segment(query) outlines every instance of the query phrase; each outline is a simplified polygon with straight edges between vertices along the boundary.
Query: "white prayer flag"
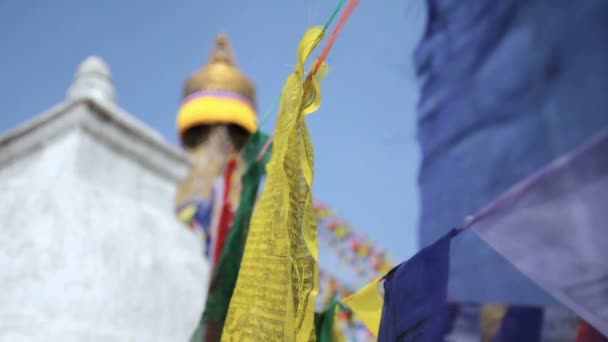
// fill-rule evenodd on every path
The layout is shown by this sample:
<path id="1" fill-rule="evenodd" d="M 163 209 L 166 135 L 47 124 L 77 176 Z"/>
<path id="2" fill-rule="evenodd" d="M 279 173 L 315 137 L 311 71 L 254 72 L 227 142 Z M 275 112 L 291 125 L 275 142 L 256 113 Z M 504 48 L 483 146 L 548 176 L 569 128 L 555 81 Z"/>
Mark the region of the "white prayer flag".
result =
<path id="1" fill-rule="evenodd" d="M 467 225 L 523 273 L 604 334 L 608 336 L 608 130 L 604 130 L 589 142 L 574 152 L 558 159 L 535 175 L 517 185 L 471 219 Z"/>

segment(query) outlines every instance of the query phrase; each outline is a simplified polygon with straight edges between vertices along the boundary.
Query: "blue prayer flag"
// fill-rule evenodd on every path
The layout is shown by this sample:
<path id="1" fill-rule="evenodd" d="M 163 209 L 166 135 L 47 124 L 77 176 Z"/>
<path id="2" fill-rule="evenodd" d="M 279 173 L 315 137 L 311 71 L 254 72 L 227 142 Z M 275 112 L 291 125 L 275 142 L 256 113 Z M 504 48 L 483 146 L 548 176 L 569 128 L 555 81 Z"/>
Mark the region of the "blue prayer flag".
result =
<path id="1" fill-rule="evenodd" d="M 601 129 L 608 127 L 608 63 L 608 0 L 575 1 L 517 0 L 426 0 L 427 18 L 426 28 L 415 54 L 415 63 L 421 86 L 417 122 L 418 139 L 421 152 L 420 185 L 420 237 L 422 246 L 428 245 L 446 233 L 446 228 L 459 222 L 556 158 L 578 147 Z M 556 305 L 557 301 L 535 282 L 529 279 L 477 236 L 468 233 L 451 245 L 449 296 L 461 302 L 496 303 L 537 306 Z"/>
<path id="2" fill-rule="evenodd" d="M 528 342 L 540 342 L 543 323 L 543 308 L 539 307 L 532 307 L 514 306 L 509 308 L 502 322 L 498 335 L 494 340 L 496 342 L 507 342 L 511 341 Z"/>
<path id="3" fill-rule="evenodd" d="M 403 341 L 432 342 L 441 341 L 448 325 L 447 287 L 449 267 L 449 254 L 451 238 L 457 234 L 459 230 L 454 229 L 433 244 L 424 248 L 409 260 L 399 265 L 386 275 L 384 282 L 384 304 L 379 332 L 378 341 Z"/>

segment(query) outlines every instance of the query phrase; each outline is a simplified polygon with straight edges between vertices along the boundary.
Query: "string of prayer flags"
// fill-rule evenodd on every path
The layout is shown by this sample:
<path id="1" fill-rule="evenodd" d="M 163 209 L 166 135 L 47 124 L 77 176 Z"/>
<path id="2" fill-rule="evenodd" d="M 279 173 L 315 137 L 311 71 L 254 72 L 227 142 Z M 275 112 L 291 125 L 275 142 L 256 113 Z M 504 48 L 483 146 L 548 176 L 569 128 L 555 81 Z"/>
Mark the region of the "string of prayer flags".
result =
<path id="1" fill-rule="evenodd" d="M 561 158 L 531 178 L 521 183 L 471 219 L 464 228 L 470 227 L 525 273 L 575 311 L 595 321 L 581 320 L 577 341 L 608 341 L 602 334 L 603 322 L 602 314 L 606 301 L 606 281 L 608 272 L 603 261 L 608 259 L 601 246 L 606 245 L 605 223 L 608 218 L 602 204 L 608 202 L 608 159 L 605 153 L 608 148 L 608 131 L 603 131 L 578 150 Z M 443 310 L 443 294 L 434 303 L 438 309 L 427 319 L 409 329 L 406 320 L 411 313 L 387 309 L 390 296 L 391 278 L 398 284 L 416 287 L 410 278 L 417 273 L 410 270 L 408 280 L 396 281 L 394 274 L 402 265 L 386 276 L 384 299 L 380 296 L 378 279 L 343 301 L 372 331 L 378 334 L 378 325 L 389 329 L 380 329 L 380 341 L 398 334 L 421 340 L 439 338 L 434 331 L 455 339 L 463 326 L 458 314 Z M 478 333 L 482 340 L 510 341 L 523 339 L 536 341 L 573 335 L 577 319 L 567 312 L 555 317 L 556 308 L 504 306 L 490 311 L 490 305 L 484 305 L 484 321 L 468 324 L 473 330 L 483 328 Z M 326 219 L 334 214 L 327 207 L 318 209 L 320 219 Z M 417 300 L 410 292 L 402 289 L 396 292 L 411 300 Z M 424 331 L 431 318 L 436 319 L 436 328 Z M 408 311 L 408 303 L 403 302 L 395 306 Z M 447 271 L 441 273 L 446 275 L 445 280 L 430 283 L 447 284 Z M 415 312 L 410 320 L 415 323 L 420 312 Z M 381 311 L 400 317 L 395 321 Z M 586 265 L 582 274 L 579 265 Z M 425 307 L 416 301 L 416 308 Z M 449 249 L 441 258 L 447 258 Z M 442 284 L 439 293 L 445 292 Z M 564 272 L 573 276 L 564 277 Z"/>
<path id="2" fill-rule="evenodd" d="M 258 131 L 250 137 L 243 148 L 243 152 L 247 166 L 246 170 L 242 177 L 243 187 L 238 209 L 235 215 L 232 228 L 228 234 L 225 244 L 216 266 L 212 274 L 210 286 L 202 316 L 199 325 L 190 340 L 192 342 L 219 342 L 230 302 L 236 283 L 251 218 L 260 184 L 268 158 L 263 159 L 260 163 L 256 161 L 257 153 L 268 139 L 267 135 Z"/>
<path id="3" fill-rule="evenodd" d="M 326 307 L 330 302 L 336 295 L 340 298 L 342 298 L 351 293 L 352 293 L 352 288 L 348 285 L 344 283 L 336 277 L 330 273 L 322 269 L 319 269 L 320 299 L 323 300 L 319 303 L 322 308 Z"/>
<path id="4" fill-rule="evenodd" d="M 466 226 L 470 228 L 524 274 L 602 333 L 608 335 L 608 248 L 608 211 L 606 205 L 608 198 L 608 131 L 604 129 L 580 148 L 558 159 L 534 175 L 517 185 L 468 221 Z"/>
<path id="5" fill-rule="evenodd" d="M 434 244 L 422 250 L 409 260 L 390 271 L 385 277 L 377 279 L 343 301 L 380 341 L 393 340 L 397 336 L 406 340 L 422 341 L 476 339 L 483 341 L 516 341 L 573 340 L 578 320 L 570 311 L 560 307 L 531 307 L 494 304 L 449 303 L 446 298 L 447 290 L 449 262 L 449 241 L 463 229 L 453 230 Z M 599 332 L 593 333 L 583 320 L 580 326 L 578 335 L 601 336 Z"/>
<path id="6" fill-rule="evenodd" d="M 322 241 L 326 241 L 330 247 L 334 248 L 339 258 L 348 265 L 353 267 L 359 276 L 367 281 L 378 277 L 385 274 L 393 268 L 393 264 L 384 250 L 373 243 L 367 238 L 358 232 L 345 220 L 337 216 L 334 210 L 324 204 L 317 202 L 315 208 L 319 225 L 319 237 Z"/>
<path id="7" fill-rule="evenodd" d="M 283 90 L 272 155 L 267 166 L 267 177 L 265 187 L 253 216 L 236 285 L 229 308 L 222 341 L 287 341 L 306 342 L 314 338 L 314 317 L 315 297 L 318 291 L 318 246 L 316 224 L 311 193 L 313 174 L 313 151 L 304 116 L 318 109 L 321 101 L 319 83 L 328 69 L 324 66 L 304 84 L 304 66 L 313 49 L 318 45 L 323 32 L 322 27 L 315 27 L 307 31 L 298 47 L 298 63 L 294 72 L 289 77 Z"/>

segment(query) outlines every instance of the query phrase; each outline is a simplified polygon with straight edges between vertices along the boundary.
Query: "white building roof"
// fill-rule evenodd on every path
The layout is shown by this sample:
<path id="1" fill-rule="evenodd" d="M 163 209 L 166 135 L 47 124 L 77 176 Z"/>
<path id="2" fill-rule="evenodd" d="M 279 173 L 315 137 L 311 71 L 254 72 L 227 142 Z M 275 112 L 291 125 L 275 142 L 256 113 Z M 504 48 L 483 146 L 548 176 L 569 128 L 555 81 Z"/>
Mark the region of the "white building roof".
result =
<path id="1" fill-rule="evenodd" d="M 173 212 L 173 198 L 176 184 L 190 168 L 189 160 L 183 152 L 167 143 L 159 134 L 118 107 L 108 67 L 99 57 L 89 57 L 81 65 L 65 101 L 0 138 L 0 216 L 2 224 L 0 239 L 0 341 L 183 341 L 188 339 L 198 321 L 203 305 L 208 266 L 203 261 L 200 240 L 177 221 Z"/>

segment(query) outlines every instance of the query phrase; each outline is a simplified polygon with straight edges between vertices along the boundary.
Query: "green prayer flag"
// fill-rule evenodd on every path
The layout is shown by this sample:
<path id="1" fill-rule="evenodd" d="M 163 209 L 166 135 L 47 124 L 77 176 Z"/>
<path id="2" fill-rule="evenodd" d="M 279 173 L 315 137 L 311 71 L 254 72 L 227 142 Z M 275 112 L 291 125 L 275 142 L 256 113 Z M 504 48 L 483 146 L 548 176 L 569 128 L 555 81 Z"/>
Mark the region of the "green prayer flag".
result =
<path id="1" fill-rule="evenodd" d="M 242 177 L 243 188 L 238 208 L 234 219 L 233 226 L 228 235 L 223 249 L 212 276 L 206 303 L 199 325 L 190 339 L 191 342 L 213 342 L 221 340 L 221 334 L 231 298 L 236 284 L 241 261 L 243 254 L 249 226 L 262 177 L 265 171 L 265 166 L 269 159 L 270 152 L 266 154 L 260 162 L 256 161 L 258 156 L 269 136 L 258 131 L 250 137 L 243 150 L 247 166 L 246 170 Z"/>
<path id="2" fill-rule="evenodd" d="M 315 329 L 317 340 L 317 342 L 332 342 L 334 339 L 334 323 L 336 315 L 336 311 L 339 305 L 339 301 L 334 300 L 330 306 L 326 310 L 321 313 L 315 313 Z"/>

